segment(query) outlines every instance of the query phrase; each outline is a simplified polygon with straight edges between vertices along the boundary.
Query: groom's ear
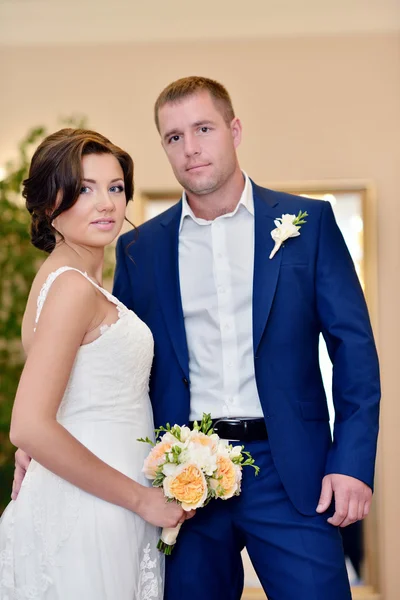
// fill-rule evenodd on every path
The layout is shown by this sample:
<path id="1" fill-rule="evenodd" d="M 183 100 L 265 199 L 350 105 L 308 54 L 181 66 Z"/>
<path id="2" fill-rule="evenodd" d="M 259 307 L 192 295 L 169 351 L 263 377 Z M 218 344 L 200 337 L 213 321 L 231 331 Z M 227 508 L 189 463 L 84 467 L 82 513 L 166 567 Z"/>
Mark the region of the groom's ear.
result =
<path id="1" fill-rule="evenodd" d="M 160 141 L 160 143 L 164 151 L 166 152 L 166 149 L 163 138 L 161 136 Z"/>
<path id="2" fill-rule="evenodd" d="M 239 118 L 235 117 L 231 122 L 230 125 L 234 146 L 236 148 L 238 147 L 241 141 L 242 137 L 242 126 L 241 122 Z"/>

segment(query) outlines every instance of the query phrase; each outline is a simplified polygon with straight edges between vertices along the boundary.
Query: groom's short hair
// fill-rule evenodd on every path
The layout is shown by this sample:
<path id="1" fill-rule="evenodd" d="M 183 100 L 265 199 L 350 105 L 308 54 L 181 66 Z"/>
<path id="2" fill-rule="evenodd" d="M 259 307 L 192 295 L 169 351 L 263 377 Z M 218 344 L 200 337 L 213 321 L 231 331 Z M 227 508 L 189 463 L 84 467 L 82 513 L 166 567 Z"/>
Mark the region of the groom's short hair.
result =
<path id="1" fill-rule="evenodd" d="M 157 129 L 160 133 L 159 120 L 159 111 L 161 107 L 168 103 L 178 102 L 182 99 L 200 92 L 208 92 L 218 108 L 227 124 L 229 124 L 235 117 L 235 115 L 231 99 L 227 90 L 221 83 L 209 78 L 197 76 L 191 76 L 176 80 L 170 84 L 161 92 L 156 101 L 154 108 L 154 117 Z"/>

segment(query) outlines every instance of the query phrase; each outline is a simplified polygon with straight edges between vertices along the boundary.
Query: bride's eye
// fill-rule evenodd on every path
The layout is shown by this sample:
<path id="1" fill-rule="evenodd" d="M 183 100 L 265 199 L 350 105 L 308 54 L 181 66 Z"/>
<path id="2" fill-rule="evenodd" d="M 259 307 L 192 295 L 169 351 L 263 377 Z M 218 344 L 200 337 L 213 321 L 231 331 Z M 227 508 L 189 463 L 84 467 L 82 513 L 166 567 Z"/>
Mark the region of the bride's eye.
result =
<path id="1" fill-rule="evenodd" d="M 85 194 L 89 192 L 90 190 L 91 189 L 87 186 L 81 186 L 80 190 L 80 194 Z"/>
<path id="2" fill-rule="evenodd" d="M 124 191 L 124 187 L 121 185 L 115 185 L 117 186 L 112 186 L 110 189 L 111 192 L 115 193 L 122 193 Z"/>

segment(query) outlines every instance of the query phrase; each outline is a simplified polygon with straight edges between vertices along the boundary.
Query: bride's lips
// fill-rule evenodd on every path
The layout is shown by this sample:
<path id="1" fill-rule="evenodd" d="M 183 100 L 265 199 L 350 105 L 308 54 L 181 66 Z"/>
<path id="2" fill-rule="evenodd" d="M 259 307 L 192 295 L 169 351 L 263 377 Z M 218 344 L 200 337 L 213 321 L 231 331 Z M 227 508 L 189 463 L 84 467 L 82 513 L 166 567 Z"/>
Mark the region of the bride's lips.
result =
<path id="1" fill-rule="evenodd" d="M 97 228 L 103 231 L 108 231 L 114 228 L 115 222 L 113 219 L 99 219 L 92 222 L 91 221 L 91 225 L 93 225 Z"/>

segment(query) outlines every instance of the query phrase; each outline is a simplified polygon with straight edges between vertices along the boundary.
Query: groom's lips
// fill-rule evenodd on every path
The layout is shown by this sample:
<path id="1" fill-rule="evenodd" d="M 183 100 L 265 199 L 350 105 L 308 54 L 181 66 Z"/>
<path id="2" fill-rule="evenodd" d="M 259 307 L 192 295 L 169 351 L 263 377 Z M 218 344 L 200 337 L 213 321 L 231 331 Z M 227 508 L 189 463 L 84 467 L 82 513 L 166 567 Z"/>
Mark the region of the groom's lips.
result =
<path id="1" fill-rule="evenodd" d="M 198 169 L 204 168 L 205 167 L 210 166 L 210 163 L 206 163 L 208 164 L 195 165 L 191 166 L 186 169 L 188 171 L 194 171 Z"/>

